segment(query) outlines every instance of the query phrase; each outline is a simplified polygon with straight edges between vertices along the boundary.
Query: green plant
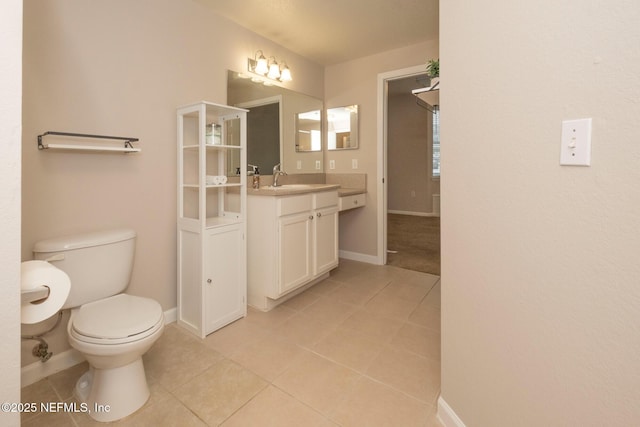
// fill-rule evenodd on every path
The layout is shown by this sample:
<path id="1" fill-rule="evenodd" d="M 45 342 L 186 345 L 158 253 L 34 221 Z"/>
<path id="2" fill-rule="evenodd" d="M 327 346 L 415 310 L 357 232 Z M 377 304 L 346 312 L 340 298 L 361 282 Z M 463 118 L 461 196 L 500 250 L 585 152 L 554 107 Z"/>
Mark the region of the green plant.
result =
<path id="1" fill-rule="evenodd" d="M 439 58 L 437 59 L 432 59 L 427 62 L 426 71 L 427 71 L 427 75 L 431 78 L 439 77 Z"/>

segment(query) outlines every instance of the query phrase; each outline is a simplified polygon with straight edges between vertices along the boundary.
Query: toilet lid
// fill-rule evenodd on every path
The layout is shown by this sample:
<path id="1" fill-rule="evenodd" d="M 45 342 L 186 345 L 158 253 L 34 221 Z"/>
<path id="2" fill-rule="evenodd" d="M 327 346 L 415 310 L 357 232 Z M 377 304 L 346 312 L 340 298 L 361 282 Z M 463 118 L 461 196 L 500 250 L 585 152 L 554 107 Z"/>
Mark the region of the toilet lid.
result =
<path id="1" fill-rule="evenodd" d="M 144 332 L 152 328 L 160 322 L 163 317 L 162 308 L 158 302 L 151 299 L 124 294 L 119 294 L 108 298 L 83 305 L 73 319 L 73 328 L 75 332 L 84 336 L 102 339 L 118 339 L 133 336 Z"/>

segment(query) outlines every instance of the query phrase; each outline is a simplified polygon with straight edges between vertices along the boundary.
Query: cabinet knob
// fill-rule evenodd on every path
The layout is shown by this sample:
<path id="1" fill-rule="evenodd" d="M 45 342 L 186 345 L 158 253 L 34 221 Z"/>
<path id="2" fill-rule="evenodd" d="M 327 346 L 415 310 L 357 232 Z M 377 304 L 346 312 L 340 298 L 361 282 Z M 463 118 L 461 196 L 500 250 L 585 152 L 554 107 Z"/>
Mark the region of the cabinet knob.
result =
<path id="1" fill-rule="evenodd" d="M 211 279 L 207 279 L 207 283 L 210 284 L 212 283 L 212 280 Z"/>
<path id="2" fill-rule="evenodd" d="M 310 220 L 313 220 L 314 218 L 313 214 L 312 216 L 311 214 L 309 217 Z"/>
<path id="3" fill-rule="evenodd" d="M 321 217 L 322 215 L 322 214 L 318 212 L 317 215 L 317 217 Z"/>

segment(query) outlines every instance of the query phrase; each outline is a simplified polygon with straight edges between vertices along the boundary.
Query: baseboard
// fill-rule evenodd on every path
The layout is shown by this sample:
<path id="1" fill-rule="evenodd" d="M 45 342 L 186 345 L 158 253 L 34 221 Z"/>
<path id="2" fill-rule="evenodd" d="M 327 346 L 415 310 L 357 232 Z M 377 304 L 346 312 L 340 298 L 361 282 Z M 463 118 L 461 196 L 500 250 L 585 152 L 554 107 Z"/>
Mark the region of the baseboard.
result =
<path id="1" fill-rule="evenodd" d="M 55 354 L 46 362 L 42 362 L 38 361 L 22 367 L 21 372 L 21 387 L 25 387 L 51 375 L 69 368 L 85 361 L 84 357 L 74 349 L 71 348 L 61 353 Z"/>
<path id="2" fill-rule="evenodd" d="M 43 362 L 37 361 L 21 368 L 21 387 L 24 387 L 59 372 L 74 366 L 85 361 L 84 357 L 75 349 L 71 348 L 61 353 L 55 354 L 47 361 Z M 164 312 L 165 324 L 174 323 L 177 318 L 177 308 L 175 307 Z"/>
<path id="3" fill-rule="evenodd" d="M 410 211 L 392 210 L 388 210 L 387 213 L 394 214 L 408 215 L 412 216 L 433 217 L 438 217 L 441 215 L 438 213 L 434 213 L 416 212 Z"/>
<path id="4" fill-rule="evenodd" d="M 348 251 L 340 250 L 339 253 L 339 257 L 345 259 L 356 261 L 363 262 L 376 265 L 379 265 L 378 258 L 375 256 Z"/>
<path id="5" fill-rule="evenodd" d="M 177 306 L 173 308 L 165 311 L 164 314 L 165 324 L 167 324 L 172 323 L 177 321 Z"/>
<path id="6" fill-rule="evenodd" d="M 441 396 L 438 398 L 437 417 L 441 424 L 446 427 L 465 427 L 465 425 L 462 421 Z"/>

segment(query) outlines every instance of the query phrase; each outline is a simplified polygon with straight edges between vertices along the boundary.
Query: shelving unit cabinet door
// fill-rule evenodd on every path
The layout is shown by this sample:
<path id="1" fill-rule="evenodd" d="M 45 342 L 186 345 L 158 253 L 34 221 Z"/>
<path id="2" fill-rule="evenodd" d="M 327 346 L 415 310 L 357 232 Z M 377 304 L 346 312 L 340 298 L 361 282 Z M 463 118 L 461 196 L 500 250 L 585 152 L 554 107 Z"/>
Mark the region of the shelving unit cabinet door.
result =
<path id="1" fill-rule="evenodd" d="M 273 298 L 277 298 L 289 291 L 310 280 L 312 276 L 312 229 L 311 231 L 313 217 L 310 211 L 305 213 L 295 214 L 279 218 L 278 223 L 279 230 L 278 237 L 278 261 L 279 265 L 278 274 L 278 289 L 279 293 L 276 295 L 269 295 Z"/>
<path id="2" fill-rule="evenodd" d="M 204 288 L 205 332 L 209 334 L 222 327 L 246 315 L 246 265 L 241 224 L 215 228 L 208 230 L 206 235 Z"/>
<path id="3" fill-rule="evenodd" d="M 313 275 L 317 275 L 323 273 L 337 266 L 339 261 L 338 256 L 338 216 L 339 212 L 337 206 L 318 210 L 315 212 L 314 227 L 313 226 L 315 246 L 314 267 Z"/>

